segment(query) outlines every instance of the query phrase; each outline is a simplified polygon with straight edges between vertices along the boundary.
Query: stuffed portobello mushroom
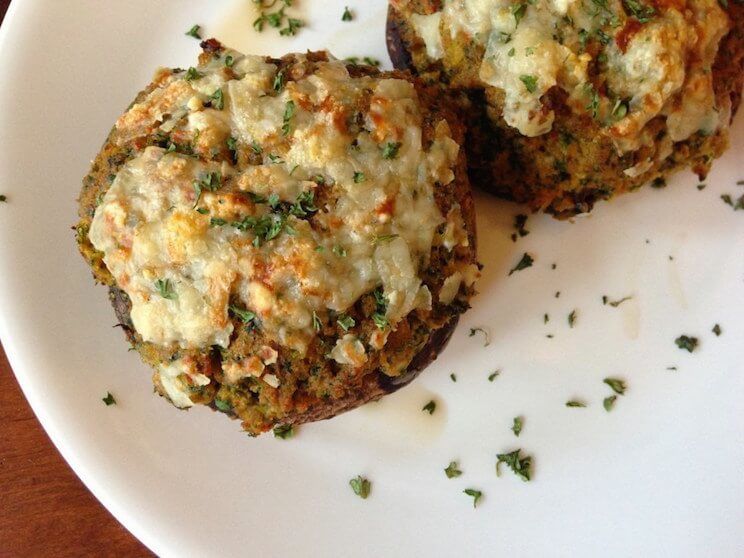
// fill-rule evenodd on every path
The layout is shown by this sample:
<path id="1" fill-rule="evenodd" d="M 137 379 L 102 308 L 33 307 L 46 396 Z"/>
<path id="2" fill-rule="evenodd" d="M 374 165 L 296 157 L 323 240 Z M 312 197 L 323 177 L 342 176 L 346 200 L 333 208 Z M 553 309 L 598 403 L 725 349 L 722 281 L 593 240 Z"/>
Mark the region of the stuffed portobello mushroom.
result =
<path id="1" fill-rule="evenodd" d="M 474 291 L 477 275 L 474 210 L 461 149 L 463 128 L 436 95 L 406 74 L 346 64 L 321 53 L 285 56 L 281 59 L 242 55 L 208 39 L 196 67 L 161 71 L 117 122 L 83 182 L 76 240 L 97 281 L 109 287 L 111 302 L 131 344 L 154 370 L 154 389 L 180 409 L 203 403 L 240 420 L 252 436 L 272 428 L 329 418 L 389 393 L 410 382 L 442 350 Z"/>
<path id="2" fill-rule="evenodd" d="M 457 93 L 469 126 L 468 154 L 472 184 L 561 217 L 589 211 L 595 202 L 651 183 L 660 186 L 670 172 L 689 166 L 703 179 L 714 161 L 727 147 L 729 125 L 738 106 L 744 78 L 744 6 L 740 1 L 706 0 L 390 0 L 387 41 L 396 68 L 412 68 L 429 81 L 441 81 Z"/>

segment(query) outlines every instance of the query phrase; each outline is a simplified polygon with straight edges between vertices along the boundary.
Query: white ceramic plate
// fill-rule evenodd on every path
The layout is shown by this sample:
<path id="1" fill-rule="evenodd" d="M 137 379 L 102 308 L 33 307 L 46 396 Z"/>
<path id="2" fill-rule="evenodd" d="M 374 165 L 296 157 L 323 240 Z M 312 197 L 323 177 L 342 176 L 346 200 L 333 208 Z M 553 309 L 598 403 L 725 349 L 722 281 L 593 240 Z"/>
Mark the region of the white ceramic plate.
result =
<path id="1" fill-rule="evenodd" d="M 126 347 L 103 288 L 95 286 L 76 249 L 72 230 L 79 182 L 113 122 L 159 65 L 189 66 L 197 54 L 199 43 L 183 34 L 194 23 L 240 50 L 270 54 L 328 47 L 340 56 L 369 55 L 385 60 L 384 38 L 385 1 L 305 0 L 300 13 L 310 24 L 295 39 L 279 39 L 274 31 L 253 32 L 249 0 L 171 1 L 13 0 L 0 40 L 0 188 L 10 202 L 0 207 L 0 335 L 25 394 L 57 447 L 92 491 L 126 527 L 157 553 L 166 556 L 602 556 L 744 556 L 744 217 L 722 202 L 720 194 L 743 194 L 744 118 L 738 118 L 731 150 L 716 165 L 702 192 L 690 172 L 678 176 L 663 190 L 647 189 L 598 206 L 590 216 L 571 223 L 531 216 L 528 236 L 513 244 L 509 238 L 517 206 L 478 195 L 480 258 L 485 267 L 479 295 L 441 358 L 412 386 L 384 400 L 330 421 L 303 427 L 295 440 L 249 439 L 231 420 L 202 408 L 180 413 L 152 394 L 149 372 Z M 535 458 L 534 480 L 526 484 L 507 471 L 495 477 L 495 454 L 521 447 Z M 629 388 L 611 413 L 603 411 L 607 375 L 625 378 Z M 373 480 L 372 495 L 365 501 L 352 494 L 347 481 L 359 473 Z M 681 334 L 699 336 L 700 346 L 692 355 L 677 348 L 673 340 Z M 507 272 L 526 250 L 535 256 L 535 266 L 507 278 Z M 442 469 L 455 458 L 465 474 L 448 480 Z M 477 509 L 462 491 L 470 486 L 485 493 Z M 509 428 L 514 415 L 524 416 L 523 434 L 516 439 Z M 490 330 L 491 345 L 467 333 L 480 325 Z M 602 305 L 601 296 L 634 298 L 616 308 Z M 356 21 L 340 22 L 345 2 L 355 10 Z M 420 410 L 432 397 L 439 403 L 433 417 Z M 565 408 L 570 398 L 584 399 L 588 409 Z M 119 403 L 108 408 L 100 400 L 110 390 Z M 569 328 L 566 315 L 577 309 L 576 327 Z M 716 322 L 723 328 L 720 338 L 710 332 Z M 496 368 L 502 372 L 492 383 L 487 378 Z"/>

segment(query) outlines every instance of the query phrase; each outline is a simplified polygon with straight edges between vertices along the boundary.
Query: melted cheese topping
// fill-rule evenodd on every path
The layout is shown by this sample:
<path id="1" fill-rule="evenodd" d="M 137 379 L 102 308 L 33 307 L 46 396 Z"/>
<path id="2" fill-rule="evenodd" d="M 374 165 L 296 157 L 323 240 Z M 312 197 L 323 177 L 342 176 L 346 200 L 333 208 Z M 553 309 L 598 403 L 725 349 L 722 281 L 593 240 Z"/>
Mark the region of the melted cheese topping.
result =
<path id="1" fill-rule="evenodd" d="M 479 71 L 481 81 L 504 92 L 503 115 L 505 122 L 527 136 L 537 136 L 552 130 L 554 111 L 542 101 L 549 88 L 558 87 L 567 93 L 567 105 L 577 114 L 590 114 L 605 126 L 604 130 L 621 152 L 634 150 L 655 139 L 644 134 L 644 126 L 654 117 L 665 116 L 670 139 L 681 142 L 697 132 L 710 133 L 728 124 L 728 107 L 716 107 L 710 69 L 715 59 L 719 42 L 729 28 L 728 17 L 715 0 L 683 0 L 656 5 L 653 15 L 644 24 L 630 17 L 619 0 L 533 0 L 521 2 L 506 0 L 452 0 L 445 3 L 441 16 L 441 33 L 476 41 L 486 49 Z M 421 23 L 427 15 L 411 20 L 427 46 L 427 53 L 432 57 L 440 51 L 436 37 Z M 590 79 L 588 69 L 593 61 L 599 64 L 600 76 Z M 601 46 L 590 55 L 587 43 L 594 41 Z"/>
<path id="2" fill-rule="evenodd" d="M 147 147 L 123 166 L 96 211 L 88 236 L 118 283 L 131 299 L 133 324 L 145 341 L 188 348 L 228 347 L 233 328 L 228 309 L 231 304 L 256 315 L 263 332 L 277 343 L 303 352 L 314 335 L 313 316 L 345 312 L 363 295 L 381 286 L 387 301 L 387 318 L 392 327 L 414 309 L 431 307 L 431 295 L 419 277 L 435 242 L 435 230 L 445 221 L 434 199 L 435 185 L 452 182 L 458 149 L 444 120 L 436 124 L 434 141 L 425 148 L 422 144 L 422 116 L 415 88 L 408 81 L 370 77 L 351 78 L 342 62 L 319 63 L 316 73 L 290 81 L 276 92 L 277 67 L 261 58 L 230 52 L 236 62 L 229 72 L 221 58 L 197 69 L 199 78 L 188 80 L 184 73 L 162 79 L 159 87 L 120 118 L 116 126 L 124 139 L 168 131 L 173 142 L 189 144 L 200 159 L 170 148 Z M 242 167 L 203 161 L 224 150 L 228 141 L 255 148 L 259 161 Z M 339 362 L 357 366 L 367 360 L 363 344 L 347 334 L 330 354 Z M 225 371 L 228 382 L 263 374 L 264 366 L 276 362 L 276 355 L 267 353 Z M 161 382 L 172 399 L 179 399 L 174 369 L 161 372 Z M 348 130 L 351 120 L 362 121 L 356 132 Z M 370 109 L 357 114 L 366 101 Z"/>

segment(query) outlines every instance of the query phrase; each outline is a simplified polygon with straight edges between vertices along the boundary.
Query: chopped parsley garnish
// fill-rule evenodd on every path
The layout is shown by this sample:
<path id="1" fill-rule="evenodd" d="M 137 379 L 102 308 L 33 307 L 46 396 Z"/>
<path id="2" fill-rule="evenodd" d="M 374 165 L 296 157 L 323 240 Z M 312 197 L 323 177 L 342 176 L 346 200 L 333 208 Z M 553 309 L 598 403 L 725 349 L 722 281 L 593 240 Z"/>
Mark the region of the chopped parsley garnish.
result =
<path id="1" fill-rule="evenodd" d="M 220 218 L 214 218 L 214 217 L 210 219 L 210 226 L 213 227 L 219 226 L 223 226 L 227 224 L 227 220 Z"/>
<path id="2" fill-rule="evenodd" d="M 675 366 L 670 366 L 665 369 L 667 370 L 672 371 L 676 371 L 679 369 Z"/>
<path id="3" fill-rule="evenodd" d="M 497 454 L 496 472 L 497 476 L 500 476 L 500 465 L 503 463 L 507 465 L 515 474 L 525 482 L 530 480 L 531 472 L 531 466 L 532 460 L 531 456 L 527 456 L 520 458 L 521 449 L 518 449 L 509 453 Z"/>
<path id="4" fill-rule="evenodd" d="M 500 370 L 497 370 L 489 374 L 488 379 L 489 382 L 493 382 L 495 379 L 495 378 L 499 376 L 501 372 Z"/>
<path id="5" fill-rule="evenodd" d="M 435 401 L 431 400 L 422 408 L 422 411 L 427 412 L 431 415 L 433 414 L 436 408 L 436 404 Z"/>
<path id="6" fill-rule="evenodd" d="M 341 20 L 345 22 L 352 21 L 353 19 L 353 15 L 348 6 L 346 6 L 342 15 L 342 16 Z"/>
<path id="7" fill-rule="evenodd" d="M 509 57 L 513 57 L 515 54 L 515 49 L 513 46 L 507 53 L 507 54 Z"/>
<path id="8" fill-rule="evenodd" d="M 463 472 L 459 468 L 457 461 L 451 461 L 448 466 L 444 469 L 445 475 L 446 473 L 447 478 L 455 478 L 461 476 Z"/>
<path id="9" fill-rule="evenodd" d="M 586 403 L 576 400 L 568 400 L 565 405 L 566 407 L 577 408 L 582 408 L 587 407 Z"/>
<path id="10" fill-rule="evenodd" d="M 511 13 L 514 17 L 515 21 L 515 27 L 518 26 L 525 14 L 527 9 L 527 2 L 521 2 L 511 6 Z"/>
<path id="11" fill-rule="evenodd" d="M 200 33 L 200 25 L 196 24 L 191 27 L 185 34 L 186 35 L 192 37 L 196 39 L 201 39 L 202 37 Z"/>
<path id="12" fill-rule="evenodd" d="M 387 306 L 387 301 L 382 290 L 378 289 L 373 292 L 376 304 L 376 310 L 372 317 L 373 321 L 378 328 L 379 329 L 384 330 L 388 325 L 388 319 L 386 318 Z"/>
<path id="13" fill-rule="evenodd" d="M 556 292 L 554 296 L 556 299 L 560 297 L 560 291 L 556 291 Z"/>
<path id="14" fill-rule="evenodd" d="M 402 143 L 399 142 L 387 142 L 384 146 L 382 150 L 382 155 L 383 159 L 395 159 L 397 156 Z"/>
<path id="15" fill-rule="evenodd" d="M 194 67 L 189 67 L 185 74 L 185 80 L 187 81 L 191 81 L 199 79 L 204 76 Z"/>
<path id="16" fill-rule="evenodd" d="M 602 299 L 603 305 L 607 305 L 608 304 L 612 307 L 617 307 L 622 304 L 622 303 L 632 299 L 634 297 L 630 296 L 626 296 L 620 299 L 611 302 L 607 296 L 603 296 Z"/>
<path id="17" fill-rule="evenodd" d="M 667 184 L 665 179 L 662 177 L 655 177 L 650 184 L 651 188 L 658 189 L 665 188 Z"/>
<path id="18" fill-rule="evenodd" d="M 357 476 L 357 477 L 350 480 L 349 484 L 354 493 L 355 494 L 363 499 L 367 499 L 371 491 L 371 482 L 367 479 L 361 476 Z"/>
<path id="19" fill-rule="evenodd" d="M 262 241 L 267 242 L 277 237 L 287 226 L 286 221 L 288 217 L 284 214 L 271 213 L 257 217 L 253 216 L 248 216 L 239 221 L 230 222 L 230 225 L 237 229 L 245 232 L 250 230 L 256 235 L 253 242 L 254 246 L 260 246 Z"/>
<path id="20" fill-rule="evenodd" d="M 474 337 L 477 333 L 481 333 L 484 338 L 484 347 L 490 345 L 490 337 L 489 333 L 485 328 L 481 327 L 474 328 L 470 328 L 469 333 L 469 337 Z"/>
<path id="21" fill-rule="evenodd" d="M 591 113 L 593 118 L 597 119 L 599 110 L 600 102 L 599 94 L 595 87 L 592 84 L 588 83 L 585 86 L 585 92 L 589 99 L 585 109 Z"/>
<path id="22" fill-rule="evenodd" d="M 231 412 L 233 408 L 231 404 L 229 402 L 219 399 L 214 399 L 214 403 L 216 408 L 220 411 L 226 413 L 227 413 Z"/>
<path id="23" fill-rule="evenodd" d="M 105 404 L 106 406 L 115 405 L 116 401 L 113 395 L 109 392 L 107 392 L 107 394 L 102 400 Z"/>
<path id="24" fill-rule="evenodd" d="M 3 194 L 0 194 L 0 203 L 6 203 L 7 201 L 7 196 Z"/>
<path id="25" fill-rule="evenodd" d="M 155 286 L 159 293 L 162 298 L 170 300 L 175 300 L 177 297 L 173 286 L 170 279 L 159 279 L 155 281 Z"/>
<path id="26" fill-rule="evenodd" d="M 620 395 L 624 395 L 625 391 L 627 387 L 624 381 L 619 379 L 607 377 L 602 381 L 609 386 L 616 394 Z"/>
<path id="27" fill-rule="evenodd" d="M 243 309 L 234 305 L 230 305 L 229 310 L 244 323 L 248 324 L 252 322 L 256 319 L 257 315 L 253 312 L 246 309 Z"/>
<path id="28" fill-rule="evenodd" d="M 744 210 L 744 195 L 741 196 L 734 202 L 730 194 L 724 194 L 720 196 L 723 201 L 728 205 L 732 207 L 735 211 L 740 209 Z"/>
<path id="29" fill-rule="evenodd" d="M 273 82 L 273 91 L 279 92 L 283 89 L 285 82 L 285 75 L 284 70 L 280 70 L 275 76 Z"/>
<path id="30" fill-rule="evenodd" d="M 697 338 L 685 335 L 682 335 L 675 339 L 675 343 L 680 349 L 685 350 L 691 353 L 695 350 L 699 342 Z"/>
<path id="31" fill-rule="evenodd" d="M 332 248 L 332 252 L 338 256 L 341 257 L 345 257 L 347 256 L 347 252 L 345 248 L 339 245 L 334 245 Z"/>
<path id="32" fill-rule="evenodd" d="M 356 183 L 360 183 L 365 181 L 365 174 L 362 172 L 354 172 L 353 179 L 355 184 Z"/>
<path id="33" fill-rule="evenodd" d="M 320 331 L 322 328 L 322 322 L 314 310 L 312 314 L 312 319 L 313 327 L 316 331 Z"/>
<path id="34" fill-rule="evenodd" d="M 623 118 L 627 115 L 628 109 L 628 104 L 621 99 L 616 99 L 615 103 L 611 112 L 611 116 L 612 116 L 614 120 L 619 120 Z"/>
<path id="35" fill-rule="evenodd" d="M 285 14 L 285 9 L 292 6 L 293 0 L 281 0 L 282 6 L 279 10 L 272 12 L 264 11 L 264 8 L 269 9 L 274 6 L 277 0 L 270 0 L 267 6 L 264 0 L 252 0 L 259 6 L 259 16 L 253 23 L 254 29 L 259 32 L 263 31 L 265 25 L 279 29 L 280 36 L 288 36 L 295 35 L 297 30 L 304 25 L 300 19 L 293 18 Z M 286 27 L 281 27 L 286 23 Z"/>
<path id="36" fill-rule="evenodd" d="M 515 435 L 515 436 L 519 437 L 523 427 L 523 418 L 520 416 L 518 416 L 513 418 L 513 424 L 511 429 Z"/>
<path id="37" fill-rule="evenodd" d="M 224 110 L 224 96 L 222 88 L 218 88 L 210 97 L 212 101 L 212 107 L 218 110 Z"/>
<path id="38" fill-rule="evenodd" d="M 521 80 L 528 92 L 533 93 L 537 90 L 537 76 L 524 74 L 519 76 L 520 82 Z"/>
<path id="39" fill-rule="evenodd" d="M 705 189 L 706 185 L 705 183 L 701 183 L 696 186 L 696 187 L 698 191 L 703 191 L 701 190 Z"/>
<path id="40" fill-rule="evenodd" d="M 262 154 L 263 150 L 263 149 L 260 144 L 259 144 L 255 141 L 253 142 L 252 142 L 250 147 L 255 154 Z"/>
<path id="41" fill-rule="evenodd" d="M 284 425 L 279 425 L 274 427 L 273 431 L 274 437 L 284 440 L 291 438 L 294 434 L 294 428 L 292 424 L 288 424 Z"/>
<path id="42" fill-rule="evenodd" d="M 623 0 L 623 4 L 628 11 L 641 23 L 648 23 L 656 14 L 656 10 L 651 6 L 649 6 L 637 0 Z"/>
<path id="43" fill-rule="evenodd" d="M 296 107 L 295 102 L 291 101 L 287 101 L 283 117 L 282 135 L 287 136 L 291 131 L 291 120 L 295 113 Z"/>
<path id="44" fill-rule="evenodd" d="M 508 275 L 511 276 L 514 272 L 523 270 L 532 266 L 534 262 L 534 260 L 530 254 L 524 253 L 522 257 L 518 263 L 509 271 Z"/>
<path id="45" fill-rule="evenodd" d="M 198 205 L 204 190 L 213 192 L 220 188 L 221 184 L 221 174 L 218 172 L 211 172 L 204 175 L 199 181 L 194 181 L 193 186 L 196 196 L 194 207 Z"/>
<path id="46" fill-rule="evenodd" d="M 237 149 L 238 140 L 237 139 L 233 137 L 229 137 L 226 141 L 227 146 L 230 151 L 235 152 Z"/>
<path id="47" fill-rule="evenodd" d="M 711 331 L 717 336 L 720 336 L 722 332 L 722 330 L 719 324 L 715 324 Z"/>
<path id="48" fill-rule="evenodd" d="M 615 404 L 617 397 L 617 395 L 613 395 L 606 397 L 603 401 L 603 405 L 604 409 L 608 412 L 611 411 Z"/>
<path id="49" fill-rule="evenodd" d="M 576 310 L 572 310 L 569 314 L 567 318 L 567 321 L 570 327 L 573 328 L 575 324 L 576 320 Z"/>
<path id="50" fill-rule="evenodd" d="M 233 66 L 235 61 L 233 56 L 229 54 L 225 56 L 224 62 L 225 66 L 229 68 Z"/>
<path id="51" fill-rule="evenodd" d="M 354 327 L 356 323 L 354 319 L 350 316 L 346 315 L 340 315 L 337 320 L 337 324 L 345 331 L 347 331 L 353 327 Z"/>
<path id="52" fill-rule="evenodd" d="M 543 317 L 544 324 L 547 324 L 549 321 L 549 316 L 546 312 Z"/>
<path id="53" fill-rule="evenodd" d="M 478 502 L 481 498 L 483 493 L 479 490 L 474 489 L 470 488 L 466 488 L 463 492 L 467 495 L 473 497 L 473 507 L 475 508 Z"/>
<path id="54" fill-rule="evenodd" d="M 456 374 L 455 373 L 451 373 L 450 376 L 450 380 L 451 378 L 452 382 L 456 382 L 457 380 Z"/>

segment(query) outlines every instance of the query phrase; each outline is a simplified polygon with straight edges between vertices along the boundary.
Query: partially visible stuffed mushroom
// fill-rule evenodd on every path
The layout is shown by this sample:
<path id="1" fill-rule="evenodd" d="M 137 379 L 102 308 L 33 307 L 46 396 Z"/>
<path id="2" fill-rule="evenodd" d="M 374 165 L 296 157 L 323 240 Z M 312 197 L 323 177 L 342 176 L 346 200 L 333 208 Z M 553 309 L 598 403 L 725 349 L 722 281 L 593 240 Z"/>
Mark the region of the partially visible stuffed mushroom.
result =
<path id="1" fill-rule="evenodd" d="M 396 68 L 411 68 L 430 81 L 441 81 L 460 94 L 472 138 L 467 142 L 474 185 L 558 216 L 569 216 L 590 210 L 594 202 L 651 183 L 660 186 L 670 172 L 689 166 L 703 179 L 714 161 L 728 146 L 729 125 L 738 106 L 744 78 L 744 4 L 714 0 L 528 0 L 391 0 L 388 24 L 388 47 Z"/>

